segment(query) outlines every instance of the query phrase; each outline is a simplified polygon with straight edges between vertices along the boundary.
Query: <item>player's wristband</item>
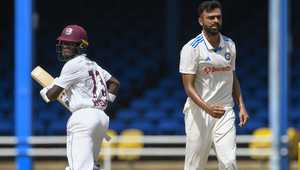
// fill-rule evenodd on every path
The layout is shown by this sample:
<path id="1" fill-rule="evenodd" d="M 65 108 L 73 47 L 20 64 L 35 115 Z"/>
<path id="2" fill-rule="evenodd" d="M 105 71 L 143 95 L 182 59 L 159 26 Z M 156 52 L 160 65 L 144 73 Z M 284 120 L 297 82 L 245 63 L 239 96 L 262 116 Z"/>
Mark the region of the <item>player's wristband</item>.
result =
<path id="1" fill-rule="evenodd" d="M 111 93 L 108 93 L 108 101 L 113 102 L 114 102 L 114 101 L 116 97 L 116 95 Z"/>
<path id="2" fill-rule="evenodd" d="M 43 99 L 46 103 L 50 102 L 50 101 L 46 94 L 48 90 L 48 88 L 47 87 L 43 88 L 40 92 L 40 94 Z"/>
<path id="3" fill-rule="evenodd" d="M 51 83 L 51 84 L 43 88 L 40 92 L 40 94 L 43 99 L 46 103 L 50 102 L 50 100 L 47 96 L 46 94 L 48 90 L 54 86 L 54 82 Z"/>

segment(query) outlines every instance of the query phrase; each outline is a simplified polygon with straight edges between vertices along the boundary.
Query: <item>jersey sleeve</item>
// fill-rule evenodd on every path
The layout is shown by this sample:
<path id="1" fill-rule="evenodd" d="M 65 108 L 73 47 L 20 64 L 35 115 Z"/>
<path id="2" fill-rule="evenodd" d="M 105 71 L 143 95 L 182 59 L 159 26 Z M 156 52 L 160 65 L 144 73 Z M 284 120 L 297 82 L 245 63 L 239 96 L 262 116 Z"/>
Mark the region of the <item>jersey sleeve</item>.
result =
<path id="1" fill-rule="evenodd" d="M 104 69 L 99 66 L 98 67 L 98 68 L 101 73 L 101 76 L 102 74 L 105 81 L 106 83 L 112 76 L 108 71 Z"/>
<path id="2" fill-rule="evenodd" d="M 55 79 L 54 84 L 59 86 L 65 89 L 67 89 L 72 85 L 78 83 L 83 77 L 84 79 L 85 74 L 84 69 L 82 65 L 78 63 L 72 62 L 68 63 L 68 61 L 64 66 L 61 72 L 59 77 Z"/>
<path id="3" fill-rule="evenodd" d="M 231 62 L 231 66 L 233 71 L 235 71 L 236 59 L 236 49 L 235 44 L 236 43 L 232 42 L 232 52 L 233 54 Z"/>
<path id="4" fill-rule="evenodd" d="M 192 74 L 196 74 L 198 66 L 197 57 L 195 50 L 196 49 L 194 49 L 188 45 L 186 45 L 182 48 L 180 56 L 179 72 L 181 73 Z"/>

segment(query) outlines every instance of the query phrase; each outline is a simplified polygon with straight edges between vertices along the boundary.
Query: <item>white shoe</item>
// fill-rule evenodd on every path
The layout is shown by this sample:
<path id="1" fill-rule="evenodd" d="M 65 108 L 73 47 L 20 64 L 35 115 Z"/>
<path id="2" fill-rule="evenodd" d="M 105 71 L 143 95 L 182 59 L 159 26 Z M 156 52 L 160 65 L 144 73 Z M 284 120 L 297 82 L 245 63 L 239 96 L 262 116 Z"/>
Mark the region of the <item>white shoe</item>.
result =
<path id="1" fill-rule="evenodd" d="M 100 169 L 98 166 L 94 166 L 93 170 L 102 170 L 104 169 Z M 65 166 L 65 170 L 71 170 L 68 165 L 66 168 Z"/>

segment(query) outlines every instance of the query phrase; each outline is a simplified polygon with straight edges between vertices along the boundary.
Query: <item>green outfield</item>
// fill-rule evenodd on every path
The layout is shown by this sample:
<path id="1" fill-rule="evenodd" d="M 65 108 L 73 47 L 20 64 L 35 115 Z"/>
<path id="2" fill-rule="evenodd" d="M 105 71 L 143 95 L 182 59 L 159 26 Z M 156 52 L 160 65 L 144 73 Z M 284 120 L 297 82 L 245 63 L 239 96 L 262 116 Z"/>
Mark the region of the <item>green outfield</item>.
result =
<path id="1" fill-rule="evenodd" d="M 126 162 L 122 161 L 113 161 L 112 164 L 112 170 L 154 170 L 152 169 L 159 170 L 183 170 L 183 161 L 138 161 L 131 163 Z M 45 160 L 41 161 L 42 160 L 38 161 L 34 161 L 34 165 L 33 170 L 64 170 L 65 166 L 66 166 L 67 162 L 62 160 L 58 161 L 52 161 L 54 160 L 49 161 Z M 251 160 L 240 160 L 242 161 L 238 161 L 238 166 L 239 170 L 268 170 L 268 162 L 262 162 Z M 6 161 L 0 160 L 0 169 L 3 170 L 15 170 L 15 166 L 13 161 Z M 209 161 L 206 170 L 217 170 L 217 162 L 215 161 Z M 297 170 L 297 163 L 298 162 L 294 161 L 289 165 L 291 165 L 290 170 Z"/>

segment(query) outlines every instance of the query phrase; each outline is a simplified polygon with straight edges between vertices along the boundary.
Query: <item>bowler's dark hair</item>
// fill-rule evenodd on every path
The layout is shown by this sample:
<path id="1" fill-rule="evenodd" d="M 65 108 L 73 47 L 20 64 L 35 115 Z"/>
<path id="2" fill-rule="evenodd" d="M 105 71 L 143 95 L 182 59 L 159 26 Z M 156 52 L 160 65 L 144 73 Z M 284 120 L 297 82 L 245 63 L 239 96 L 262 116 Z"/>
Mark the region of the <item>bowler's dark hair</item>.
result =
<path id="1" fill-rule="evenodd" d="M 215 0 L 211 0 L 213 1 L 203 1 L 198 7 L 198 16 L 199 16 L 206 10 L 208 12 L 209 12 L 217 8 L 220 8 L 218 9 L 222 10 L 222 6 L 221 3 Z"/>

